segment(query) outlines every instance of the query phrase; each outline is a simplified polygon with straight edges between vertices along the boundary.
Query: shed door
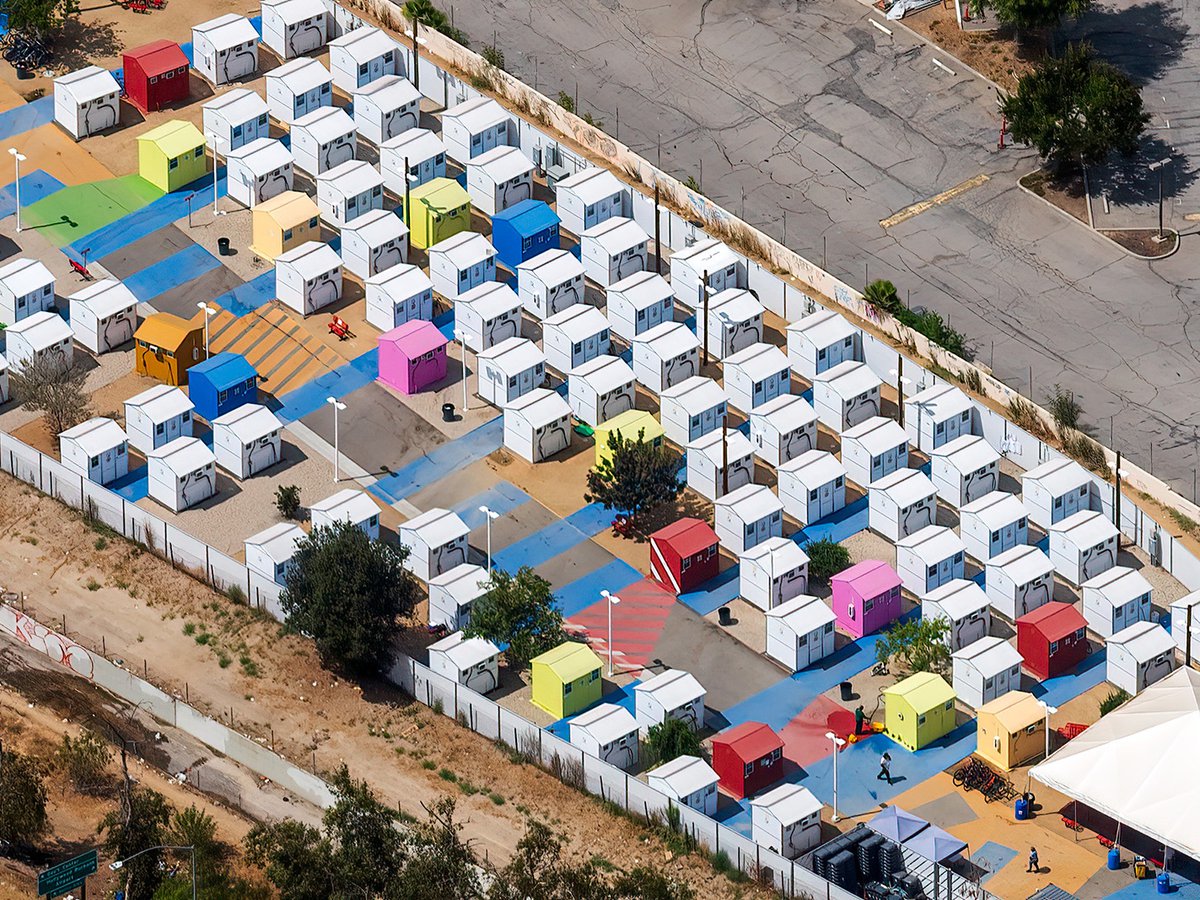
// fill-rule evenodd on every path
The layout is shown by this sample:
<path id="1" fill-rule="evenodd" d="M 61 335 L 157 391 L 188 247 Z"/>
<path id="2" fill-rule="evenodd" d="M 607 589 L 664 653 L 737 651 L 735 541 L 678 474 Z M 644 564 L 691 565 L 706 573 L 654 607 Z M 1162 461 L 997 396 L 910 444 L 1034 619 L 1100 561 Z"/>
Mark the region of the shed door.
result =
<path id="1" fill-rule="evenodd" d="M 101 457 L 100 474 L 101 482 L 106 484 L 116 479 L 117 475 L 117 464 L 118 458 L 117 448 L 110 448 L 104 452 Z"/>
<path id="2" fill-rule="evenodd" d="M 179 417 L 175 417 L 165 422 L 165 436 L 163 440 L 164 444 L 176 439 L 182 435 L 182 424 Z"/>
<path id="3" fill-rule="evenodd" d="M 854 339 L 848 339 L 850 345 L 848 349 L 846 341 L 840 341 L 818 351 L 818 373 L 833 367 L 848 359 L 853 359 L 852 347 Z M 820 354 L 824 354 L 823 361 Z"/>
<path id="4" fill-rule="evenodd" d="M 845 403 L 844 421 L 846 427 L 854 426 L 868 419 L 879 415 L 879 404 L 877 394 L 873 391 L 869 391 L 861 395 L 852 398 Z"/>
<path id="5" fill-rule="evenodd" d="M 1013 548 L 1017 545 L 1017 537 L 1018 531 L 1016 521 L 1005 526 L 997 532 L 992 532 L 998 538 L 991 540 L 991 555 L 994 556 Z"/>
<path id="6" fill-rule="evenodd" d="M 871 481 L 875 481 L 895 471 L 898 467 L 898 449 L 894 447 L 879 455 L 871 457 Z"/>
<path id="7" fill-rule="evenodd" d="M 1079 511 L 1088 509 L 1087 498 L 1088 490 L 1085 485 L 1082 489 L 1073 489 L 1066 494 L 1063 498 L 1063 509 L 1060 517 L 1064 519 Z"/>
<path id="8" fill-rule="evenodd" d="M 817 491 L 817 501 L 814 521 L 821 519 L 831 514 L 835 511 L 835 491 L 833 482 L 824 483 Z"/>
<path id="9" fill-rule="evenodd" d="M 955 439 L 963 434 L 963 425 L 961 415 L 955 415 L 945 421 L 945 435 L 943 438 L 939 433 L 939 443 L 947 443 Z"/>

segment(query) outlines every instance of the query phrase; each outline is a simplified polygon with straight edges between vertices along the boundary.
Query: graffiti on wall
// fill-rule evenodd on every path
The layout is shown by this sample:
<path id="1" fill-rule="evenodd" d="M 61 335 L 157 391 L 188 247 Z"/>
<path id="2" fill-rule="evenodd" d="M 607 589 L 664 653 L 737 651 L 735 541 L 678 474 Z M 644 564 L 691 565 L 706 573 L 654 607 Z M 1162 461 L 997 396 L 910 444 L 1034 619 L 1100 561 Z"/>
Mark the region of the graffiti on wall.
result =
<path id="1" fill-rule="evenodd" d="M 94 677 L 93 661 L 90 651 L 66 637 L 57 633 L 8 605 L 0 605 L 0 628 L 20 642 L 39 652 L 78 675 L 90 680 Z"/>

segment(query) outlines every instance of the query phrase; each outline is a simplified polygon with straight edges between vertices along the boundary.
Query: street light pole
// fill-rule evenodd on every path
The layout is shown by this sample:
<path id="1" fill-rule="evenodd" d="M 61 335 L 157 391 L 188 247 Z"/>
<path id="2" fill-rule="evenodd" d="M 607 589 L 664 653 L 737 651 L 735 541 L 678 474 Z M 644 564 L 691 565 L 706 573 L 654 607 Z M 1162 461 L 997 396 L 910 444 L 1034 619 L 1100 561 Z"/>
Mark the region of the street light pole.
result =
<path id="1" fill-rule="evenodd" d="M 838 810 L 838 759 L 840 748 L 846 744 L 846 741 L 832 732 L 827 732 L 825 737 L 831 741 L 833 745 L 833 811 L 832 820 L 835 824 L 840 821 L 840 816 Z"/>
<path id="2" fill-rule="evenodd" d="M 419 45 L 426 43 L 426 41 L 418 36 L 419 21 L 415 16 L 412 20 L 412 29 L 405 31 L 405 35 L 412 39 L 413 62 L 413 76 L 412 81 L 415 88 L 420 91 L 419 69 L 420 69 Z"/>
<path id="3" fill-rule="evenodd" d="M 907 378 L 903 375 L 903 356 L 898 355 L 897 362 L 897 368 L 889 370 L 891 375 L 896 378 L 896 383 L 898 414 L 898 423 L 902 428 L 905 424 L 905 405 L 903 389 L 905 385 L 911 384 L 911 380 Z M 918 421 L 918 434 L 919 432 L 919 423 Z"/>
<path id="4" fill-rule="evenodd" d="M 201 310 L 204 314 L 204 333 L 205 355 L 205 360 L 208 360 L 210 356 L 209 339 L 209 319 L 218 312 L 217 310 L 209 306 L 203 301 L 197 302 L 197 308 Z"/>
<path id="5" fill-rule="evenodd" d="M 1148 166 L 1149 170 L 1157 172 L 1158 188 L 1158 234 L 1157 239 L 1160 243 L 1165 239 L 1164 230 L 1164 179 L 1163 172 L 1166 165 L 1171 161 L 1169 157 L 1158 160 Z"/>
<path id="6" fill-rule="evenodd" d="M 339 464 L 340 460 L 339 441 L 339 421 L 338 412 L 346 409 L 346 405 L 335 398 L 331 396 L 326 398 L 326 402 L 333 407 L 333 424 L 334 446 L 333 460 L 334 474 L 334 483 L 337 484 L 340 480 L 340 469 Z"/>
<path id="7" fill-rule="evenodd" d="M 15 179 L 15 229 L 18 234 L 22 231 L 21 220 L 20 177 L 20 163 L 28 158 L 14 148 L 9 148 L 9 153 L 14 157 Z"/>
<path id="8" fill-rule="evenodd" d="M 1045 758 L 1048 758 L 1050 754 L 1050 716 L 1058 712 L 1057 708 L 1050 705 L 1043 701 L 1039 700 L 1039 703 L 1043 708 L 1045 712 Z"/>
<path id="9" fill-rule="evenodd" d="M 479 511 L 485 514 L 486 520 L 487 568 L 490 574 L 492 567 L 492 521 L 499 517 L 499 513 L 495 512 L 485 505 L 479 506 Z"/>
<path id="10" fill-rule="evenodd" d="M 468 384 L 467 353 L 467 348 L 465 342 L 465 331 L 456 328 L 455 336 L 460 343 L 461 348 L 463 375 L 462 373 L 463 393 L 463 410 L 464 416 L 469 407 Z"/>
<path id="11" fill-rule="evenodd" d="M 607 657 L 608 655 L 608 675 L 610 678 L 613 674 L 613 646 L 612 623 L 612 608 L 621 602 L 619 597 L 606 590 L 601 590 L 601 595 L 607 602 L 608 636 Z"/>
<path id="12" fill-rule="evenodd" d="M 117 860 L 109 864 L 110 871 L 119 871 L 130 861 L 146 853 L 165 850 L 174 851 L 187 851 L 190 855 L 191 887 L 192 900 L 197 900 L 197 876 L 195 858 L 195 845 L 180 846 L 164 845 L 158 845 L 141 850 L 121 860 Z"/>

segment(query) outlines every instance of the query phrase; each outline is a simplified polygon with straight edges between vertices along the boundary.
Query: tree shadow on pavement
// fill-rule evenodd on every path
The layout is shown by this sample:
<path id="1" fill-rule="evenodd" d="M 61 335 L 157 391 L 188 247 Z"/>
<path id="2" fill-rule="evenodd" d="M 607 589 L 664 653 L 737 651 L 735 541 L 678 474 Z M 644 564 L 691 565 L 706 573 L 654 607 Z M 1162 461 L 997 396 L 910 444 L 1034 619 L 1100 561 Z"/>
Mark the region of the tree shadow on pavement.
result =
<path id="1" fill-rule="evenodd" d="M 1178 10 L 1170 2 L 1155 1 L 1120 9 L 1097 8 L 1078 21 L 1066 23 L 1059 34 L 1059 46 L 1068 41 L 1073 43 L 1084 42 L 1090 43 L 1101 57 L 1123 71 L 1139 85 L 1144 85 L 1162 76 L 1178 62 L 1183 55 L 1190 28 Z"/>
<path id="2" fill-rule="evenodd" d="M 1097 180 L 1095 190 L 1107 194 L 1111 203 L 1118 205 L 1157 204 L 1159 171 L 1149 167 L 1153 164 L 1165 160 L 1161 167 L 1164 197 L 1169 204 L 1170 198 L 1185 194 L 1200 176 L 1200 170 L 1191 165 L 1187 155 L 1169 144 L 1154 132 L 1144 135 L 1137 155 L 1129 159 L 1115 153 L 1109 163 L 1094 174 Z"/>
<path id="3" fill-rule="evenodd" d="M 123 43 L 118 37 L 114 22 L 84 22 L 78 17 L 71 17 L 64 25 L 54 40 L 53 48 L 56 62 L 66 67 L 70 71 L 90 65 L 95 61 L 118 57 Z"/>

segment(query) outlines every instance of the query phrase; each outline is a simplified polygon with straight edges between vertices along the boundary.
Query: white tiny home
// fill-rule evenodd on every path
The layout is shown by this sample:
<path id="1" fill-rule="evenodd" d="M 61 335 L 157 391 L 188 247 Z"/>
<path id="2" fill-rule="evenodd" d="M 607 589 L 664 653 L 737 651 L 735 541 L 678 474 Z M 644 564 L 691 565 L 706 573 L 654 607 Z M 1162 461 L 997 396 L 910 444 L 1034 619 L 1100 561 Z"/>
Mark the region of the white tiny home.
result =
<path id="1" fill-rule="evenodd" d="M 606 317 L 596 308 L 586 304 L 576 304 L 546 318 L 543 323 L 543 347 L 547 364 L 563 374 L 591 360 L 609 353 L 611 344 L 609 327 Z"/>
<path id="2" fill-rule="evenodd" d="M 631 770 L 637 767 L 639 756 L 638 725 L 632 714 L 624 708 L 610 703 L 602 703 L 574 717 L 569 723 L 570 743 L 591 755 L 620 769 Z"/>
<path id="3" fill-rule="evenodd" d="M 648 772 L 646 776 L 648 785 L 677 803 L 710 817 L 715 816 L 717 810 L 719 777 L 709 764 L 699 757 L 682 755 Z"/>
<path id="4" fill-rule="evenodd" d="M 1013 690 L 1019 690 L 1021 686 L 1021 669 L 1023 658 L 1013 645 L 998 637 L 982 638 L 952 654 L 952 683 L 958 699 L 974 710 Z"/>
<path id="5" fill-rule="evenodd" d="M 499 686 L 499 647 L 484 638 L 465 638 L 461 631 L 456 632 L 430 645 L 428 649 L 430 670 L 480 694 L 485 694 Z"/>
<path id="6" fill-rule="evenodd" d="M 467 347 L 478 353 L 511 338 L 519 337 L 521 328 L 521 301 L 508 285 L 489 280 L 460 294 L 454 305 L 456 331 L 464 336 Z"/>
<path id="7" fill-rule="evenodd" d="M 329 55 L 331 72 L 335 86 L 352 95 L 367 85 L 385 77 L 400 74 L 399 51 L 396 42 L 386 33 L 375 27 L 363 27 L 349 31 L 329 41 Z"/>
<path id="8" fill-rule="evenodd" d="M 605 288 L 646 269 L 649 237 L 645 231 L 633 220 L 625 217 L 613 217 L 583 232 L 580 237 L 581 257 L 587 275 L 592 281 Z"/>
<path id="9" fill-rule="evenodd" d="M 545 355 L 531 340 L 512 336 L 479 352 L 477 356 L 478 380 L 478 394 L 489 403 L 501 408 L 533 390 L 542 386 L 545 380 Z"/>
<path id="10" fill-rule="evenodd" d="M 380 210 L 383 206 L 383 181 L 377 170 L 367 162 L 353 160 L 343 163 L 317 176 L 317 201 L 322 218 L 333 227 L 340 228 L 373 210 Z"/>
<path id="11" fill-rule="evenodd" d="M 796 859 L 821 844 L 821 813 L 823 805 L 808 789 L 794 784 L 784 784 L 760 795 L 751 801 L 752 838 L 755 843 L 778 853 L 786 859 Z"/>
<path id="12" fill-rule="evenodd" d="M 772 537 L 782 537 L 783 519 L 783 506 L 775 494 L 765 485 L 747 484 L 717 498 L 714 502 L 714 528 L 722 545 L 732 552 L 740 556 Z"/>
<path id="13" fill-rule="evenodd" d="M 290 151 L 278 140 L 262 137 L 232 151 L 227 155 L 227 189 L 230 197 L 251 208 L 275 196 L 293 189 L 294 181 L 293 159 Z"/>
<path id="14" fill-rule="evenodd" d="M 684 722 L 697 732 L 704 728 L 706 691 L 694 676 L 685 671 L 676 669 L 668 669 L 634 685 L 635 717 L 641 733 L 646 734 L 652 726 L 661 724 L 668 719 L 677 719 Z"/>
<path id="15" fill-rule="evenodd" d="M 699 342 L 694 335 L 683 323 L 666 322 L 638 335 L 632 342 L 633 369 L 639 383 L 653 393 L 660 394 L 665 390 L 687 379 L 699 374 Z"/>
<path id="16" fill-rule="evenodd" d="M 20 258 L 0 267 L 0 322 L 10 328 L 30 316 L 40 312 L 53 311 L 55 302 L 55 278 L 41 261 L 27 258 Z"/>
<path id="17" fill-rule="evenodd" d="M 343 282 L 341 260 L 336 251 L 327 243 L 309 241 L 278 256 L 275 261 L 276 287 L 276 296 L 280 302 L 302 315 L 306 316 L 339 300 L 342 296 Z"/>
<path id="18" fill-rule="evenodd" d="M 70 325 L 75 341 L 94 353 L 101 354 L 117 348 L 131 341 L 137 325 L 136 308 L 139 300 L 121 281 L 109 278 L 92 282 L 79 291 L 69 296 Z"/>
<path id="19" fill-rule="evenodd" d="M 433 508 L 403 523 L 398 530 L 398 539 L 400 544 L 409 548 L 409 554 L 403 565 L 417 577 L 425 582 L 467 562 L 469 551 L 468 541 L 470 530 L 457 514 L 445 509 Z"/>
<path id="20" fill-rule="evenodd" d="M 816 376 L 845 361 L 862 361 L 861 331 L 844 317 L 832 310 L 821 308 L 789 325 L 787 329 L 787 343 L 789 362 L 793 370 L 811 383 Z"/>
<path id="21" fill-rule="evenodd" d="M 963 579 L 965 572 L 965 550 L 959 537 L 950 529 L 943 526 L 931 525 L 896 541 L 897 571 L 905 588 L 917 596 L 921 596 L 955 579 Z"/>
<path id="22" fill-rule="evenodd" d="M 244 545 L 246 565 L 248 569 L 281 586 L 286 586 L 292 559 L 296 552 L 298 543 L 306 538 L 305 532 L 296 524 L 283 522 L 274 525 L 245 540 Z"/>
<path id="23" fill-rule="evenodd" d="M 665 436 L 683 447 L 724 425 L 728 404 L 724 391 L 716 381 L 705 376 L 696 375 L 686 379 L 662 391 L 660 395 L 660 417 Z"/>
<path id="24" fill-rule="evenodd" d="M 464 629 L 468 626 L 472 609 L 476 601 L 486 594 L 490 576 L 483 567 L 467 563 L 463 563 L 429 579 L 428 584 L 428 626 L 433 627 L 443 627 L 452 632 Z"/>
<path id="25" fill-rule="evenodd" d="M 220 85 L 246 78 L 257 72 L 259 63 L 258 54 L 259 34 L 246 16 L 230 13 L 192 27 L 192 46 L 193 68 L 213 85 Z"/>
<path id="26" fill-rule="evenodd" d="M 736 429 L 719 428 L 703 435 L 686 446 L 686 484 L 707 499 L 714 500 L 720 497 L 727 487 L 730 492 L 753 483 L 754 472 L 753 448 L 746 436 Z"/>
<path id="27" fill-rule="evenodd" d="M 1119 531 L 1101 512 L 1081 511 L 1052 525 L 1049 530 L 1049 555 L 1056 571 L 1068 584 L 1079 586 L 1112 568 L 1116 565 L 1119 548 Z"/>
<path id="28" fill-rule="evenodd" d="M 1081 584 L 1082 610 L 1090 629 L 1106 638 L 1137 623 L 1150 621 L 1152 616 L 1153 587 L 1140 571 L 1124 566 L 1115 566 Z"/>
<path id="29" fill-rule="evenodd" d="M 497 252 L 488 239 L 480 234 L 472 232 L 461 232 L 431 246 L 428 251 L 430 277 L 435 291 L 447 299 L 453 301 L 472 289 L 496 280 L 496 262 Z M 520 304 L 518 299 L 517 306 L 519 311 Z"/>
<path id="30" fill-rule="evenodd" d="M 1200 655 L 1200 590 L 1184 596 L 1171 604 L 1171 634 L 1178 648 L 1187 655 L 1190 648 L 1191 654 Z M 1189 630 L 1192 634 L 1189 641 Z"/>
<path id="31" fill-rule="evenodd" d="M 633 369 L 623 360 L 618 357 L 606 355 L 597 357 L 571 370 L 568 376 L 568 398 L 571 412 L 578 420 L 594 427 L 634 408 L 636 395 Z M 663 424 L 665 430 L 666 422 L 664 415 Z"/>
<path id="32" fill-rule="evenodd" d="M 671 282 L 677 301 L 687 308 L 700 311 L 704 303 L 700 284 L 707 273 L 707 285 L 710 295 L 715 295 L 727 290 L 745 287 L 742 260 L 727 245 L 715 239 L 706 238 L 673 253 L 670 259 Z"/>
<path id="33" fill-rule="evenodd" d="M 8 366 L 7 360 L 4 354 L 0 354 L 0 405 L 8 402 L 10 398 Z"/>
<path id="34" fill-rule="evenodd" d="M 242 87 L 225 92 L 202 105 L 204 135 L 219 155 L 225 156 L 256 141 L 269 138 L 269 108 L 265 100 L 255 91 Z"/>
<path id="35" fill-rule="evenodd" d="M 515 145 L 518 139 L 516 123 L 512 115 L 500 106 L 495 100 L 481 96 L 464 102 L 445 111 L 442 116 L 442 138 L 450 156 L 465 166 L 468 161 L 496 147 Z"/>
<path id="36" fill-rule="evenodd" d="M 535 165 L 516 147 L 504 146 L 495 148 L 472 158 L 466 163 L 467 189 L 474 207 L 489 216 L 495 215 L 522 201 L 532 198 L 532 176 Z"/>
<path id="37" fill-rule="evenodd" d="M 400 264 L 381 271 L 366 279 L 366 320 L 381 331 L 387 331 L 413 320 L 431 321 L 433 317 L 432 292 L 432 283 L 423 270 L 413 265 Z"/>
<path id="38" fill-rule="evenodd" d="M 673 322 L 674 296 L 671 286 L 662 276 L 650 271 L 640 271 L 608 286 L 606 300 L 608 317 L 613 333 L 631 343 L 640 334 L 664 323 Z"/>
<path id="39" fill-rule="evenodd" d="M 945 641 L 952 652 L 962 649 L 989 635 L 991 624 L 991 613 L 989 600 L 983 589 L 975 581 L 959 578 L 945 583 L 921 597 L 921 615 L 924 620 L 944 619 L 948 624 Z"/>
<path id="40" fill-rule="evenodd" d="M 739 580 L 741 596 L 748 602 L 765 611 L 807 593 L 809 556 L 794 541 L 780 537 L 771 537 L 740 555 Z"/>
<path id="41" fill-rule="evenodd" d="M 846 430 L 841 434 L 841 457 L 849 478 L 860 485 L 865 486 L 908 466 L 909 445 L 903 428 L 892 419 L 876 415 Z"/>
<path id="42" fill-rule="evenodd" d="M 560 313 L 572 306 L 583 303 L 585 298 L 584 271 L 582 263 L 569 251 L 561 249 L 550 249 L 520 264 L 517 268 L 518 291 L 524 309 L 536 318 L 541 319 Z"/>
<path id="43" fill-rule="evenodd" d="M 411 189 L 437 178 L 446 176 L 446 147 L 437 134 L 423 128 L 410 128 L 384 141 L 380 146 L 380 170 L 388 189 L 401 198 L 405 195 L 406 185 Z M 408 174 L 415 180 L 407 181 L 405 170 L 406 159 L 408 164 Z"/>
<path id="44" fill-rule="evenodd" d="M 122 92 L 114 76 L 108 71 L 98 66 L 89 66 L 66 74 L 54 80 L 54 120 L 77 141 L 115 126 L 119 121 L 119 98 Z"/>
<path id="45" fill-rule="evenodd" d="M 629 189 L 607 169 L 590 167 L 559 181 L 555 184 L 556 211 L 561 221 L 561 227 L 577 236 L 612 217 L 625 215 L 628 202 Z"/>
<path id="46" fill-rule="evenodd" d="M 320 175 L 344 163 L 355 159 L 357 143 L 354 123 L 344 109 L 336 107 L 322 107 L 296 120 L 292 125 L 290 147 L 296 168 L 312 176 Z"/>
<path id="47" fill-rule="evenodd" d="M 124 431 L 110 418 L 94 417 L 59 434 L 60 460 L 65 467 L 91 481 L 104 485 L 123 477 L 128 473 L 128 440 Z"/>
<path id="48" fill-rule="evenodd" d="M 820 421 L 833 431 L 840 433 L 853 426 L 881 414 L 881 381 L 865 363 L 854 361 L 845 361 L 815 376 L 813 383 L 813 404 Z"/>
<path id="49" fill-rule="evenodd" d="M 940 498 L 953 507 L 957 508 L 998 490 L 1000 474 L 999 467 L 1000 455 L 983 437 L 964 435 L 942 445 L 931 453 L 931 474 Z"/>
<path id="50" fill-rule="evenodd" d="M 379 508 L 368 493 L 348 487 L 310 506 L 310 519 L 313 530 L 320 527 L 330 527 L 340 522 L 346 522 L 359 528 L 371 539 L 377 539 L 379 535 Z"/>
<path id="51" fill-rule="evenodd" d="M 300 118 L 318 109 L 332 105 L 332 82 L 329 72 L 318 60 L 306 58 L 292 60 L 266 74 L 267 99 L 270 115 L 281 122 L 290 125 Z"/>
<path id="52" fill-rule="evenodd" d="M 419 126 L 421 93 L 403 76 L 393 74 L 384 76 L 355 91 L 353 97 L 353 119 L 359 136 L 378 147 L 404 133 Z M 410 168 L 423 160 L 410 161 Z M 388 182 L 387 173 L 383 172 L 386 184 Z M 399 165 L 403 169 L 403 156 Z"/>
<path id="53" fill-rule="evenodd" d="M 832 453 L 813 449 L 780 465 L 777 469 L 778 488 L 779 496 L 789 514 L 806 525 L 819 521 L 845 508 L 845 492 L 846 472 L 841 462 Z"/>
<path id="54" fill-rule="evenodd" d="M 201 440 L 191 437 L 180 437 L 146 453 L 148 473 L 148 496 L 174 512 L 180 513 L 216 495 L 215 455 Z"/>
<path id="55" fill-rule="evenodd" d="M 1017 496 L 1003 491 L 994 491 L 960 507 L 960 533 L 969 556 L 985 563 L 998 554 L 1028 542 L 1028 524 L 1025 506 Z"/>
<path id="56" fill-rule="evenodd" d="M 273 412 L 260 404 L 251 403 L 240 406 L 212 420 L 213 447 L 218 465 L 239 480 L 248 478 L 265 470 L 279 462 L 281 458 L 281 432 L 284 425 Z"/>
<path id="57" fill-rule="evenodd" d="M 1172 672 L 1176 665 L 1175 644 L 1170 635 L 1161 625 L 1145 621 L 1130 625 L 1108 638 L 1105 643 L 1106 653 L 1106 681 L 1134 696 Z"/>
<path id="58" fill-rule="evenodd" d="M 727 357 L 724 362 L 724 388 L 733 407 L 747 414 L 776 398 L 790 393 L 790 371 L 785 353 L 774 345 L 760 342 Z"/>
<path id="59" fill-rule="evenodd" d="M 20 372 L 25 365 L 39 359 L 48 358 L 56 360 L 61 367 L 69 366 L 73 360 L 73 348 L 71 328 L 58 313 L 43 311 L 33 314 L 8 327 L 4 332 L 7 341 L 6 350 L 8 362 L 13 372 Z"/>
<path id="60" fill-rule="evenodd" d="M 409 229 L 397 214 L 379 208 L 356 218 L 341 229 L 341 254 L 346 270 L 364 280 L 399 265 L 407 263 L 409 251 Z"/>
<path id="61" fill-rule="evenodd" d="M 817 421 L 815 412 L 810 404 L 799 395 L 784 394 L 754 409 L 750 414 L 750 437 L 757 456 L 765 462 L 777 468 L 781 465 L 817 447 Z"/>
<path id="62" fill-rule="evenodd" d="M 124 401 L 124 414 L 129 443 L 144 454 L 179 438 L 192 436 L 194 406 L 186 394 L 178 388 L 160 383 Z"/>
<path id="63" fill-rule="evenodd" d="M 995 556 L 986 563 L 985 588 L 992 609 L 1010 620 L 1014 620 L 1044 605 L 1053 599 L 1054 581 L 1054 567 L 1045 553 L 1033 546 L 1022 545 Z"/>
<path id="64" fill-rule="evenodd" d="M 945 384 L 939 384 L 921 391 L 905 400 L 905 426 L 910 442 L 927 454 L 960 436 L 973 434 L 974 409 L 971 400 L 958 388 Z"/>
<path id="65" fill-rule="evenodd" d="M 1078 462 L 1064 458 L 1047 462 L 1025 473 L 1021 479 L 1023 500 L 1030 520 L 1044 529 L 1077 513 L 1091 509 L 1091 476 Z"/>
<path id="66" fill-rule="evenodd" d="M 779 662 L 790 672 L 799 672 L 834 653 L 836 639 L 834 627 L 837 618 L 826 602 L 817 597 L 801 594 L 768 610 L 765 616 L 765 654 Z"/>
<path id="67" fill-rule="evenodd" d="M 263 3 L 261 10 L 262 41 L 282 59 L 288 60 L 319 49 L 327 43 L 327 13 L 320 0 L 281 0 L 281 2 Z"/>
<path id="68" fill-rule="evenodd" d="M 922 471 L 905 468 L 896 471 L 870 484 L 868 488 L 868 519 L 870 528 L 894 542 L 935 524 L 937 516 L 936 489 L 931 480 Z"/>
<path id="69" fill-rule="evenodd" d="M 715 295 L 709 301 L 706 325 L 697 318 L 697 332 L 704 343 L 706 334 L 702 329 L 707 328 L 707 342 L 709 351 L 719 358 L 724 359 L 763 341 L 763 318 L 765 310 L 755 297 L 746 289 L 728 289 Z"/>
<path id="70" fill-rule="evenodd" d="M 503 408 L 504 446 L 531 463 L 538 463 L 568 448 L 571 444 L 573 432 L 570 421 L 570 408 L 566 401 L 555 391 L 537 387 Z"/>

